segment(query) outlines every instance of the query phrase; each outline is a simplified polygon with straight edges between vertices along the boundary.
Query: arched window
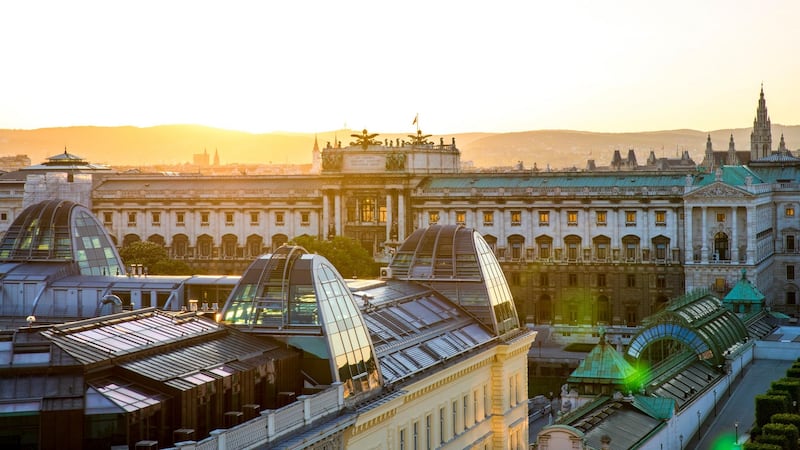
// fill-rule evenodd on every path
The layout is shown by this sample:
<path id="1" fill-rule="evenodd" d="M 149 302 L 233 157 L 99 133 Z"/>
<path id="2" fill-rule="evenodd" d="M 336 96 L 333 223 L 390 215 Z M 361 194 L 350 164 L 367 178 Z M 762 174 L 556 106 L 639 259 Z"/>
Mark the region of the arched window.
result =
<path id="1" fill-rule="evenodd" d="M 173 257 L 180 259 L 184 258 L 188 255 L 189 241 L 187 236 L 183 234 L 179 234 L 172 237 L 172 247 Z"/>
<path id="2" fill-rule="evenodd" d="M 508 246 L 510 250 L 510 256 L 512 260 L 520 260 L 523 256 L 523 251 L 525 239 L 523 236 L 516 234 L 508 237 Z"/>
<path id="3" fill-rule="evenodd" d="M 631 235 L 627 235 L 622 238 L 623 253 L 623 257 L 625 261 L 636 261 L 639 256 L 640 240 L 639 236 Z"/>
<path id="4" fill-rule="evenodd" d="M 580 255 L 581 238 L 576 235 L 569 235 L 564 238 L 564 242 L 566 250 L 566 256 L 568 261 L 577 261 Z"/>
<path id="5" fill-rule="evenodd" d="M 286 235 L 282 234 L 276 234 L 272 236 L 272 249 L 274 250 L 287 243 L 288 242 L 288 238 Z"/>
<path id="6" fill-rule="evenodd" d="M 246 244 L 246 256 L 251 258 L 258 256 L 262 253 L 263 243 L 263 238 L 258 235 L 251 235 L 247 237 Z"/>
<path id="7" fill-rule="evenodd" d="M 658 235 L 652 239 L 652 245 L 655 251 L 654 255 L 656 262 L 663 262 L 667 260 L 668 254 L 668 250 L 670 242 L 670 239 L 662 235 Z"/>
<path id="8" fill-rule="evenodd" d="M 497 250 L 497 238 L 492 235 L 488 235 L 483 236 L 484 239 L 489 246 L 491 248 L 492 252 L 496 254 Z"/>
<path id="9" fill-rule="evenodd" d="M 163 236 L 156 234 L 152 235 L 147 238 L 148 241 L 159 245 L 163 247 L 165 246 L 165 240 Z"/>
<path id="10" fill-rule="evenodd" d="M 549 260 L 553 258 L 552 251 L 552 244 L 553 240 L 550 236 L 542 235 L 535 239 L 538 252 L 538 258 L 541 260 Z"/>
<path id="11" fill-rule="evenodd" d="M 197 242 L 197 253 L 200 258 L 206 259 L 212 257 L 213 241 L 211 236 L 205 234 L 198 237 Z"/>
<path id="12" fill-rule="evenodd" d="M 231 234 L 227 234 L 222 237 L 222 257 L 228 259 L 236 258 L 237 244 L 238 239 L 236 235 Z"/>
<path id="13" fill-rule="evenodd" d="M 609 259 L 610 255 L 610 238 L 606 236 L 602 235 L 593 238 L 593 244 L 594 256 L 595 260 L 601 261 L 605 261 Z"/>
<path id="14" fill-rule="evenodd" d="M 137 242 L 141 241 L 141 239 L 138 235 L 134 234 L 128 234 L 124 236 L 123 241 L 123 247 L 127 246 L 135 242 Z"/>

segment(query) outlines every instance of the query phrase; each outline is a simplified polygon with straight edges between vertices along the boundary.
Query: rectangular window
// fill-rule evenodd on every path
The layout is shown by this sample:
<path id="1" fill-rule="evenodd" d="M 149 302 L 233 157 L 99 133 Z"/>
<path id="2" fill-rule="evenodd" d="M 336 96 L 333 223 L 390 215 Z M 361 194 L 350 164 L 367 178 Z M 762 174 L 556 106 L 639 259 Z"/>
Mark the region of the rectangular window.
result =
<path id="1" fill-rule="evenodd" d="M 128 218 L 128 226 L 136 226 L 137 218 L 137 213 L 135 212 L 128 212 L 127 216 Z"/>
<path id="2" fill-rule="evenodd" d="M 635 274 L 627 274 L 626 279 L 626 283 L 627 287 L 636 287 L 636 278 Z"/>
<path id="3" fill-rule="evenodd" d="M 432 224 L 437 224 L 439 220 L 439 212 L 437 211 L 429 211 L 428 215 L 429 217 L 429 224 L 434 225 Z"/>
<path id="4" fill-rule="evenodd" d="M 544 287 L 549 286 L 549 278 L 548 273 L 540 273 L 539 276 L 539 284 Z"/>
<path id="5" fill-rule="evenodd" d="M 656 288 L 662 289 L 666 288 L 666 279 L 665 275 L 659 273 L 656 277 Z"/>
<path id="6" fill-rule="evenodd" d="M 578 211 L 567 211 L 567 225 L 570 226 L 577 226 L 578 224 Z"/>
<path id="7" fill-rule="evenodd" d="M 419 423 L 415 420 L 412 425 L 412 446 L 413 450 L 419 450 Z"/>
<path id="8" fill-rule="evenodd" d="M 539 211 L 539 225 L 542 226 L 549 226 L 549 211 Z"/>
<path id="9" fill-rule="evenodd" d="M 183 212 L 176 212 L 176 225 L 182 226 L 185 225 L 185 213 Z"/>
<path id="10" fill-rule="evenodd" d="M 113 213 L 111 212 L 104 212 L 103 215 L 103 221 L 105 225 L 111 225 L 113 222 Z"/>
<path id="11" fill-rule="evenodd" d="M 387 210 L 386 206 L 380 206 L 378 211 L 379 217 L 379 222 L 385 224 L 387 221 Z"/>
<path id="12" fill-rule="evenodd" d="M 573 273 L 569 273 L 568 276 L 568 285 L 572 287 L 577 286 L 578 282 L 578 279 L 577 274 Z"/>
<path id="13" fill-rule="evenodd" d="M 658 210 L 656 211 L 655 212 L 655 222 L 656 226 L 666 226 L 666 211 L 662 210 Z"/>
<path id="14" fill-rule="evenodd" d="M 794 280 L 795 278 L 795 269 L 794 265 L 787 265 L 786 268 L 786 276 L 787 280 Z"/>
<path id="15" fill-rule="evenodd" d="M 466 211 L 456 211 L 456 224 L 461 225 L 466 225 Z"/>
<path id="16" fill-rule="evenodd" d="M 406 430 L 402 427 L 399 431 L 399 449 L 401 450 L 405 450 L 406 448 Z"/>
<path id="17" fill-rule="evenodd" d="M 370 198 L 365 198 L 360 200 L 360 222 L 374 222 L 376 217 L 376 204 L 374 199 Z"/>
<path id="18" fill-rule="evenodd" d="M 259 221 L 259 216 L 260 216 L 258 212 L 250 212 L 250 224 L 253 225 L 258 225 Z"/>
<path id="19" fill-rule="evenodd" d="M 207 226 L 209 225 L 209 221 L 210 213 L 208 212 L 201 212 L 200 215 L 200 219 L 201 225 Z"/>
<path id="20" fill-rule="evenodd" d="M 488 391 L 488 386 L 484 384 L 483 387 L 483 392 L 484 414 L 484 418 L 488 416 L 490 413 L 490 401 Z"/>
<path id="21" fill-rule="evenodd" d="M 0 212 L 0 221 L 5 222 L 8 220 L 8 213 L 6 212 Z"/>
<path id="22" fill-rule="evenodd" d="M 445 442 L 446 438 L 445 429 L 446 431 L 445 422 L 445 409 L 444 407 L 440 407 L 439 412 L 439 431 L 440 441 L 439 439 L 440 444 L 441 444 Z"/>
<path id="23" fill-rule="evenodd" d="M 452 433 L 454 437 L 458 434 L 457 430 L 458 418 L 457 416 L 458 412 L 457 401 L 453 401 L 451 406 L 452 408 Z"/>
<path id="24" fill-rule="evenodd" d="M 550 247 L 549 243 L 543 243 L 539 245 L 539 258 L 543 260 L 547 260 L 551 257 L 550 252 Z"/>
<path id="25" fill-rule="evenodd" d="M 161 213 L 159 212 L 152 212 L 151 215 L 151 221 L 153 226 L 159 226 L 160 224 Z"/>
<path id="26" fill-rule="evenodd" d="M 425 418 L 426 425 L 425 446 L 426 449 L 429 450 L 432 448 L 432 419 L 431 414 L 427 414 Z"/>
<path id="27" fill-rule="evenodd" d="M 463 428 L 465 429 L 467 428 L 468 420 L 467 421 L 468 415 L 468 406 L 469 402 L 468 397 L 467 395 L 464 395 L 462 399 L 462 408 Z"/>
<path id="28" fill-rule="evenodd" d="M 477 423 L 479 416 L 478 411 L 479 413 L 478 406 L 478 393 L 477 391 L 473 391 L 473 421 Z"/>
<path id="29" fill-rule="evenodd" d="M 786 250 L 790 252 L 794 252 L 795 250 L 795 236 L 793 235 L 787 235 L 786 238 Z"/>
<path id="30" fill-rule="evenodd" d="M 636 326 L 637 322 L 637 316 L 636 309 L 633 307 L 628 307 L 626 310 L 626 315 L 627 325 L 630 326 Z"/>
<path id="31" fill-rule="evenodd" d="M 511 272 L 511 277 L 510 284 L 514 286 L 518 286 L 521 285 L 521 276 L 520 272 L 514 271 L 516 272 Z"/>
<path id="32" fill-rule="evenodd" d="M 725 213 L 717 213 L 716 216 L 716 221 L 720 223 L 725 222 L 726 218 L 726 217 Z"/>
<path id="33" fill-rule="evenodd" d="M 604 273 L 599 273 L 601 274 L 597 274 L 597 286 L 600 287 L 605 287 L 607 284 L 606 278 L 606 274 Z"/>
<path id="34" fill-rule="evenodd" d="M 796 303 L 796 293 L 793 291 L 787 291 L 786 294 L 786 304 L 789 305 L 795 305 Z"/>
<path id="35" fill-rule="evenodd" d="M 521 211 L 512 211 L 510 212 L 511 218 L 511 225 L 514 226 L 520 226 L 521 224 L 521 215 L 522 215 Z"/>
<path id="36" fill-rule="evenodd" d="M 635 226 L 636 224 L 636 211 L 625 211 L 626 226 Z"/>
<path id="37" fill-rule="evenodd" d="M 306 211 L 302 211 L 301 213 L 300 211 L 301 226 L 306 226 L 310 225 L 310 212 Z"/>
<path id="38" fill-rule="evenodd" d="M 599 260 L 606 260 L 608 256 L 608 252 L 607 245 L 605 244 L 598 244 L 596 248 L 596 258 Z"/>
<path id="39" fill-rule="evenodd" d="M 484 211 L 483 214 L 483 224 L 486 226 L 492 226 L 494 221 L 494 212 L 492 211 Z"/>
<path id="40" fill-rule="evenodd" d="M 666 259 L 666 244 L 661 243 L 657 243 L 659 244 L 656 244 L 656 259 L 658 260 L 662 260 L 662 261 Z"/>
<path id="41" fill-rule="evenodd" d="M 229 225 L 234 225 L 234 213 L 232 212 L 225 212 L 225 224 L 231 226 Z"/>
<path id="42" fill-rule="evenodd" d="M 607 212 L 603 210 L 604 211 L 597 211 L 596 214 L 596 224 L 600 226 L 605 226 L 607 223 Z"/>
<path id="43" fill-rule="evenodd" d="M 285 213 L 282 211 L 279 211 L 275 212 L 275 224 L 278 226 L 283 226 L 285 223 Z"/>
<path id="44" fill-rule="evenodd" d="M 795 215 L 795 211 L 794 207 L 786 207 L 785 210 L 785 215 L 788 217 L 794 217 Z"/>

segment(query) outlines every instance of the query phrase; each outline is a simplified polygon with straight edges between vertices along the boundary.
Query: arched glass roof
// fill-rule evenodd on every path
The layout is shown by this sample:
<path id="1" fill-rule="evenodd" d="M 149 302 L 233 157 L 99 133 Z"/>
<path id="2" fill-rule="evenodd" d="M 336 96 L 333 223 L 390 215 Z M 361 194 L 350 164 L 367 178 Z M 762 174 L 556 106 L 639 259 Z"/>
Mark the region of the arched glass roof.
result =
<path id="1" fill-rule="evenodd" d="M 390 266 L 393 278 L 420 282 L 435 289 L 467 310 L 498 335 L 517 329 L 520 325 L 511 293 L 501 268 L 490 247 L 479 233 L 472 229 L 454 225 L 432 225 L 427 228 L 415 230 L 398 250 Z"/>
<path id="2" fill-rule="evenodd" d="M 49 200 L 32 205 L 25 209 L 11 225 L 0 243 L 0 261 L 9 262 L 43 261 L 56 262 L 75 262 L 81 275 L 119 275 L 125 273 L 123 264 L 114 246 L 102 226 L 93 214 L 86 208 L 68 200 Z"/>
<path id="3" fill-rule="evenodd" d="M 638 359 L 648 346 L 660 340 L 669 339 L 680 341 L 695 352 L 701 360 L 709 360 L 714 364 L 720 364 L 724 359 L 724 352 L 737 343 L 744 342 L 748 335 L 745 325 L 734 313 L 722 307 L 721 301 L 705 290 L 698 290 L 673 300 L 666 308 L 645 320 L 642 329 L 632 338 L 627 351 L 629 357 Z"/>
<path id="4" fill-rule="evenodd" d="M 338 381 L 344 384 L 346 397 L 364 393 L 380 387 L 382 382 L 373 345 L 362 316 L 349 289 L 340 275 L 327 259 L 319 255 L 308 254 L 302 247 L 282 246 L 273 253 L 258 258 L 247 269 L 226 303 L 222 313 L 223 321 L 248 331 L 266 334 L 304 351 L 303 369 L 309 383 L 326 384 Z"/>

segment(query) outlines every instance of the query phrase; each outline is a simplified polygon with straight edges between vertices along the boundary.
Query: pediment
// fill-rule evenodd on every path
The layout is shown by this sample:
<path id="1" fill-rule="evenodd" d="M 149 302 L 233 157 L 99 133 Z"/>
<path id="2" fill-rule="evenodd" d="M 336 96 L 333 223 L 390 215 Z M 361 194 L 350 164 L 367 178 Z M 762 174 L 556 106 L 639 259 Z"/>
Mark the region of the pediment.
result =
<path id="1" fill-rule="evenodd" d="M 693 198 L 735 198 L 740 199 L 743 197 L 752 197 L 752 194 L 748 191 L 731 186 L 722 182 L 715 182 L 691 192 L 684 197 L 688 199 Z"/>

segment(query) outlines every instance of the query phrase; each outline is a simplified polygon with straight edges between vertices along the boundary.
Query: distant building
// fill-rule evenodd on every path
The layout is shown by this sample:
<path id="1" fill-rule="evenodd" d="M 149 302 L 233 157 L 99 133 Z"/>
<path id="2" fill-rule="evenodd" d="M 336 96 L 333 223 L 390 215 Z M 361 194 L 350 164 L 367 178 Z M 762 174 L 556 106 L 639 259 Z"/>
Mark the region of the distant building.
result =
<path id="1" fill-rule="evenodd" d="M 204 149 L 202 154 L 193 154 L 193 158 L 192 162 L 194 166 L 203 167 L 208 167 L 210 164 L 210 157 L 206 149 Z"/>
<path id="2" fill-rule="evenodd" d="M 19 170 L 23 168 L 31 165 L 31 160 L 27 155 L 21 154 L 11 156 L 0 156 L 0 171 L 9 172 Z"/>

